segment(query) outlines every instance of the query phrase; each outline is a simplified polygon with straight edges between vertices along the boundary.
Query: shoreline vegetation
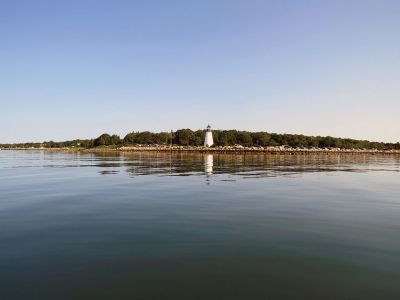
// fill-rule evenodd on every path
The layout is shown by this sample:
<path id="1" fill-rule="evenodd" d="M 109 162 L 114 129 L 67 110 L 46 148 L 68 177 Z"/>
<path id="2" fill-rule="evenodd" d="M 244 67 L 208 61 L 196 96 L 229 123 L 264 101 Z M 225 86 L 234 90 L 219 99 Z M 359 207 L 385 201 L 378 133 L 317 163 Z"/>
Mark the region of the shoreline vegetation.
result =
<path id="1" fill-rule="evenodd" d="M 103 134 L 94 139 L 79 139 L 61 142 L 47 141 L 40 143 L 26 143 L 0 144 L 0 150 L 31 150 L 80 151 L 87 152 L 110 151 L 136 152 L 143 151 L 163 152 L 167 151 L 178 152 L 228 153 L 244 153 L 248 152 L 259 153 L 270 153 L 274 154 L 283 153 L 367 153 L 400 154 L 400 142 L 392 143 L 374 142 L 344 138 L 299 135 L 295 134 L 280 134 L 264 132 L 252 132 L 232 130 L 213 130 L 214 145 L 208 148 L 203 146 L 205 130 L 193 131 L 189 129 L 181 129 L 174 132 L 163 132 L 153 133 L 148 131 L 140 132 L 132 132 L 121 138 L 117 135 Z"/>

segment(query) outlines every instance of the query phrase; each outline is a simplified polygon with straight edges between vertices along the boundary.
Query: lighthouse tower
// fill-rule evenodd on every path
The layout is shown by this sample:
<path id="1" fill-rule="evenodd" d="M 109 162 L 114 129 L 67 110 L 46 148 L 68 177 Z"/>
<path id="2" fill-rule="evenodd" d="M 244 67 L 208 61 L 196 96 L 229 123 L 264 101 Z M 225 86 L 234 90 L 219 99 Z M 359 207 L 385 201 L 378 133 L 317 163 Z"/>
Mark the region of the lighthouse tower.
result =
<path id="1" fill-rule="evenodd" d="M 213 141 L 212 130 L 210 125 L 208 125 L 206 129 L 206 131 L 204 143 L 204 147 L 211 147 L 213 145 Z"/>

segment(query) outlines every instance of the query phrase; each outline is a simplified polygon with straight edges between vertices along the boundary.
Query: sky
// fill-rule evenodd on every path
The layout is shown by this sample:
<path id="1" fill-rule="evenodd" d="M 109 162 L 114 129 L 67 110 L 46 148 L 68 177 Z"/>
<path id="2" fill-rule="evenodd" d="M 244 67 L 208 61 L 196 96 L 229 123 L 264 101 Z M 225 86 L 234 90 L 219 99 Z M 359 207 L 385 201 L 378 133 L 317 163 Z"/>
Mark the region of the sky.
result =
<path id="1" fill-rule="evenodd" d="M 167 131 L 182 128 L 201 129 L 210 124 L 213 128 L 344 137 L 389 142 L 400 142 L 400 1 L 396 0 L 223 0 L 181 1 L 159 0 L 138 1 L 66 0 L 35 1 L 1 0 L 0 5 L 0 143 L 94 138 L 105 132 L 122 136 L 132 131 Z"/>

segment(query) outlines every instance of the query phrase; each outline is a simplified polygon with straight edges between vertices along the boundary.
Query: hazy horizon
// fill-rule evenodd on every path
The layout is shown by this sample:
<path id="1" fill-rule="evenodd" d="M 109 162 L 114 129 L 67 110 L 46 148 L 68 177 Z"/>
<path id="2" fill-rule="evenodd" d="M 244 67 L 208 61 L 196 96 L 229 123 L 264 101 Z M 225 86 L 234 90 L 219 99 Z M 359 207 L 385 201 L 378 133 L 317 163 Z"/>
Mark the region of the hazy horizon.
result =
<path id="1" fill-rule="evenodd" d="M 214 128 L 338 137 L 393 143 L 400 142 L 400 39 L 400 2 L 391 0 L 377 1 L 243 1 L 220 0 L 199 2 L 159 1 L 150 2 L 132 1 L 70 1 L 52 2 L 4 1 L 0 3 L 0 102 L 1 106 L 0 143 L 56 141 L 96 137 L 105 132 L 122 136 L 132 131 L 166 131 L 183 128 L 202 129 L 209 123 Z"/>

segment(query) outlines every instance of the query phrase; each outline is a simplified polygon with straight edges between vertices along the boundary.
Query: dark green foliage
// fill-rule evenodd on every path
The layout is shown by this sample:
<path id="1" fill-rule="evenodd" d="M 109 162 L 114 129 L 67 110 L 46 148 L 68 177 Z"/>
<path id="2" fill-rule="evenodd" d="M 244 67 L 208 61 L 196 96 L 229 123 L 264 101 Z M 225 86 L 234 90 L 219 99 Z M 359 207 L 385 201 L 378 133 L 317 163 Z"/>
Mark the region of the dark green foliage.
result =
<path id="1" fill-rule="evenodd" d="M 245 146 L 253 146 L 252 137 L 249 132 L 241 131 L 236 133 L 236 139 L 237 143 L 242 145 Z"/>
<path id="2" fill-rule="evenodd" d="M 217 135 L 220 137 L 216 140 L 214 140 L 215 144 L 220 146 L 224 146 L 233 145 L 237 144 L 237 131 L 235 130 L 225 130 L 221 131 L 214 131 L 213 135 Z"/>
<path id="3" fill-rule="evenodd" d="M 179 129 L 181 130 L 177 130 L 174 135 L 174 143 L 184 146 L 192 145 L 196 144 L 194 142 L 194 133 L 192 130 L 188 129 Z"/>
<path id="4" fill-rule="evenodd" d="M 113 137 L 110 135 L 106 133 L 104 133 L 96 139 L 94 139 L 93 144 L 95 147 L 104 146 L 114 145 L 113 142 Z"/>
<path id="5" fill-rule="evenodd" d="M 315 147 L 326 148 L 324 147 L 367 149 L 377 149 L 379 150 L 392 149 L 400 150 L 400 142 L 394 143 L 371 142 L 364 140 L 357 140 L 346 138 L 337 138 L 329 136 L 324 137 L 318 136 L 309 136 L 290 134 L 282 134 L 263 132 L 252 132 L 232 130 L 213 130 L 214 146 L 231 146 L 236 144 L 240 144 L 244 146 L 269 146 L 288 145 L 294 147 L 298 146 L 303 147 Z M 48 148 L 75 147 L 88 148 L 102 146 L 112 146 L 146 144 L 170 144 L 172 138 L 172 143 L 184 146 L 202 146 L 204 141 L 205 131 L 201 130 L 193 131 L 189 129 L 181 129 L 172 133 L 166 132 L 153 133 L 148 131 L 140 132 L 132 132 L 128 134 L 121 140 L 118 135 L 110 135 L 106 133 L 93 140 L 88 139 L 84 140 L 77 140 L 58 142 L 51 141 L 40 143 L 0 144 L 0 148 L 37 148 L 44 147 Z"/>
<path id="6" fill-rule="evenodd" d="M 194 132 L 194 141 L 193 139 L 194 145 L 198 146 L 202 146 L 204 143 L 205 135 L 205 131 L 203 130 L 198 130 Z"/>
<path id="7" fill-rule="evenodd" d="M 252 136 L 252 144 L 255 145 L 267 146 L 270 145 L 271 139 L 271 135 L 266 132 L 256 132 L 251 134 Z"/>
<path id="8" fill-rule="evenodd" d="M 126 135 L 122 141 L 124 145 L 129 146 L 127 145 L 146 144 L 169 144 L 171 140 L 171 133 L 165 132 L 156 133 L 152 133 L 148 131 L 144 131 L 146 132 L 132 132 Z"/>
<path id="9" fill-rule="evenodd" d="M 120 145 L 121 141 L 120 137 L 119 136 L 114 134 L 114 135 L 111 136 L 111 145 Z"/>

